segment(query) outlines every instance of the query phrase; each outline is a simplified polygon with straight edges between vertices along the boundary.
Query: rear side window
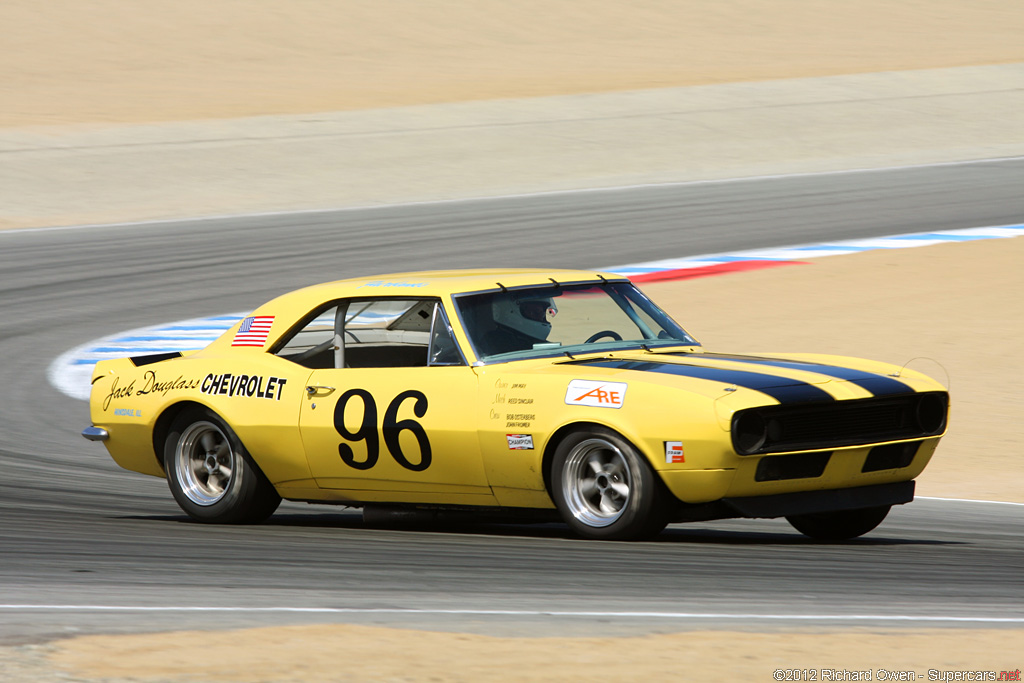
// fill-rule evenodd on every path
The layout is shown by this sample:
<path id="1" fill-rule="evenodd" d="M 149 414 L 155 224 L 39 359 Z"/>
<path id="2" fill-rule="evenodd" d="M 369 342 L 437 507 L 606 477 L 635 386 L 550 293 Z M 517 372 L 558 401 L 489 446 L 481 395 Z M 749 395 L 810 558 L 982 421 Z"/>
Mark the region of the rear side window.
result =
<path id="1" fill-rule="evenodd" d="M 464 365 L 465 361 L 456 344 L 450 325 L 438 299 L 403 299 L 377 298 L 343 300 L 316 314 L 277 350 L 277 355 L 310 368 L 421 367 L 431 365 Z"/>

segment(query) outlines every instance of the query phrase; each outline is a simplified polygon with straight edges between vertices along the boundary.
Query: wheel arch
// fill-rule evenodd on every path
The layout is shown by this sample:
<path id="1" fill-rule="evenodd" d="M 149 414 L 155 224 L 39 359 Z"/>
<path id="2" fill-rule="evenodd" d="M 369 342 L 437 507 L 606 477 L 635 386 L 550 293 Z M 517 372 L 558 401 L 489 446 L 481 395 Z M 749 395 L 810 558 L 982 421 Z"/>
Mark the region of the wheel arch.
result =
<path id="1" fill-rule="evenodd" d="M 613 432 L 626 441 L 643 457 L 649 460 L 649 458 L 642 448 L 638 448 L 636 440 L 630 437 L 630 435 L 611 425 L 596 421 L 583 420 L 568 423 L 563 425 L 554 431 L 547 441 L 542 458 L 542 471 L 545 488 L 549 496 L 553 496 L 552 481 L 552 464 L 555 453 L 559 445 L 566 437 L 574 432 L 597 428 Z M 660 480 L 660 473 L 655 470 L 656 475 Z"/>
<path id="2" fill-rule="evenodd" d="M 175 499 L 184 512 L 197 521 L 211 523 L 249 524 L 261 522 L 274 513 L 282 498 L 251 456 L 227 420 L 217 411 L 201 402 L 184 400 L 166 407 L 157 419 L 153 431 L 153 450 L 162 456 L 162 469 Z M 216 446 L 202 445 L 200 451 L 195 450 L 205 432 L 217 432 L 222 441 Z M 167 446 L 167 442 L 179 429 L 183 429 L 173 449 Z M 196 479 L 195 473 L 204 469 L 210 474 L 204 479 Z M 197 468 L 194 455 L 201 453 L 201 463 Z M 211 464 L 211 449 L 216 448 L 215 462 Z M 228 463 L 227 471 L 220 469 L 222 463 Z M 226 453 L 222 461 L 221 445 Z M 211 485 L 214 474 L 219 478 Z"/>
<path id="3" fill-rule="evenodd" d="M 153 455 L 160 469 L 166 473 L 164 465 L 164 446 L 171 426 L 179 415 L 190 408 L 209 410 L 219 415 L 214 409 L 200 402 L 188 400 L 183 400 L 166 407 L 160 414 L 156 420 L 152 432 L 152 441 Z"/>

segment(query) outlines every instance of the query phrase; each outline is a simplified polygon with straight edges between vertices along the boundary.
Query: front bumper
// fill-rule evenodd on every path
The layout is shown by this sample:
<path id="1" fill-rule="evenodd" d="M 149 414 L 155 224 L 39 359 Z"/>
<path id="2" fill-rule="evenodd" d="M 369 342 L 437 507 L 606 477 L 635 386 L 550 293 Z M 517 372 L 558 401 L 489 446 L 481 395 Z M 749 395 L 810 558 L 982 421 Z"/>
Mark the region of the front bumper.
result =
<path id="1" fill-rule="evenodd" d="M 734 518 L 774 518 L 904 504 L 914 499 L 915 481 L 890 483 L 847 488 L 805 491 L 759 496 L 727 498 L 707 503 L 693 504 L 681 503 L 672 519 L 677 522 L 703 521 Z"/>
<path id="2" fill-rule="evenodd" d="M 914 498 L 915 484 L 914 480 L 894 483 L 839 489 L 806 491 L 763 496 L 723 499 L 722 503 L 734 510 L 737 517 L 754 518 L 772 518 L 903 504 L 911 502 Z"/>

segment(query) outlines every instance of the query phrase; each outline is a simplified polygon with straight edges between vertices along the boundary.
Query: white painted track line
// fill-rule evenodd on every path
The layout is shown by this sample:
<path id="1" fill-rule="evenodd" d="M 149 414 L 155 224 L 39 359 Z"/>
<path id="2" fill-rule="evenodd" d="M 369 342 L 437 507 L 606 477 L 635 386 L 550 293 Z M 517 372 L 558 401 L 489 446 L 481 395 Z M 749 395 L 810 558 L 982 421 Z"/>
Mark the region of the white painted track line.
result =
<path id="1" fill-rule="evenodd" d="M 66 604 L 49 605 L 39 604 L 0 604 L 0 611 L 145 612 L 276 613 L 359 615 L 392 614 L 399 615 L 440 615 L 550 617 L 626 619 L 785 621 L 822 621 L 963 623 L 1024 624 L 1024 617 L 1007 617 L 984 615 L 948 615 L 818 614 L 681 612 L 517 610 L 377 608 L 188 606 L 132 606 L 128 605 Z"/>

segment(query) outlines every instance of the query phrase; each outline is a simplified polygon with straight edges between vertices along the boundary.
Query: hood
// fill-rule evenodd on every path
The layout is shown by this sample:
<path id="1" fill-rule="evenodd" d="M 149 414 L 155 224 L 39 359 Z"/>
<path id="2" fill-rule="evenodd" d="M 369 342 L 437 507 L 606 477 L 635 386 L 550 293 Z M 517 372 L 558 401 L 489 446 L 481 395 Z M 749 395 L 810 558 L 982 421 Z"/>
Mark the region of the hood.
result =
<path id="1" fill-rule="evenodd" d="M 704 380 L 720 387 L 746 388 L 763 393 L 784 404 L 826 402 L 835 401 L 835 397 L 822 386 L 830 382 L 848 382 L 877 397 L 916 393 L 913 387 L 893 377 L 863 370 L 817 362 L 778 358 L 698 352 L 692 353 L 679 351 L 663 353 L 632 353 L 571 361 L 567 364 L 579 367 L 643 373 L 655 373 L 696 380 Z"/>

